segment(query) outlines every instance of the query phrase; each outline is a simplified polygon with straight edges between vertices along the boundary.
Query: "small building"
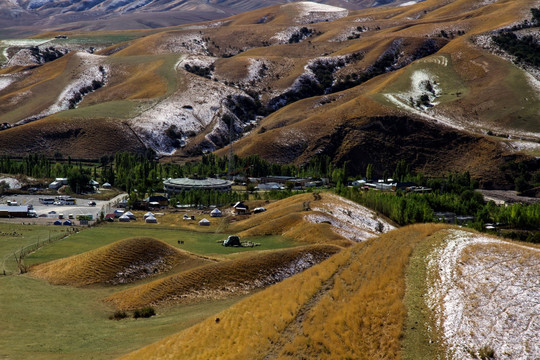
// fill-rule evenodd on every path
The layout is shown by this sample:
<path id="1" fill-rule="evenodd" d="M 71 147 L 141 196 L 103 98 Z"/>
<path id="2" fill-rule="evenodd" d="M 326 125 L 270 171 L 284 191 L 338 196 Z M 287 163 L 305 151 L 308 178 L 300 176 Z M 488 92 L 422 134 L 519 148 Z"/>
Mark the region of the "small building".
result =
<path id="1" fill-rule="evenodd" d="M 222 216 L 222 212 L 217 208 L 213 209 L 210 213 L 211 217 L 220 217 Z"/>
<path id="2" fill-rule="evenodd" d="M 351 185 L 355 187 L 361 186 L 360 187 L 365 185 L 366 184 L 366 180 L 360 179 L 358 180 L 352 181 Z"/>
<path id="3" fill-rule="evenodd" d="M 112 187 L 112 185 L 110 183 L 106 182 L 103 184 L 102 183 L 102 188 L 105 189 L 111 189 Z"/>
<path id="4" fill-rule="evenodd" d="M 149 216 L 145 218 L 145 222 L 148 223 L 157 223 L 157 219 L 153 216 Z"/>
<path id="5" fill-rule="evenodd" d="M 149 206 L 154 207 L 167 207 L 169 204 L 169 200 L 164 196 L 150 196 L 143 200 L 145 202 L 149 204 Z"/>
<path id="6" fill-rule="evenodd" d="M 242 202 L 240 201 L 233 205 L 233 207 L 237 215 L 242 215 L 249 214 L 249 207 Z"/>
<path id="7" fill-rule="evenodd" d="M 124 211 L 122 210 L 116 209 L 114 212 L 115 217 L 117 218 L 121 217 L 124 213 Z"/>
<path id="8" fill-rule="evenodd" d="M 64 185 L 67 185 L 68 183 L 68 179 L 66 178 L 56 178 L 53 182 L 49 184 L 49 188 L 57 190 Z"/>
<path id="9" fill-rule="evenodd" d="M 130 211 L 128 211 L 124 213 L 123 216 L 126 216 L 130 218 L 130 220 L 136 220 L 136 218 L 134 214 Z"/>
<path id="10" fill-rule="evenodd" d="M 268 182 L 266 183 L 262 183 L 258 184 L 257 189 L 260 190 L 267 190 L 265 191 L 272 190 L 282 190 L 286 188 L 282 185 L 276 182 Z"/>
<path id="11" fill-rule="evenodd" d="M 99 186 L 99 182 L 96 181 L 92 179 L 92 180 L 89 181 L 89 185 L 94 188 L 98 188 Z"/>
<path id="12" fill-rule="evenodd" d="M 27 206 L 0 206 L 0 217 L 29 217 L 29 207 Z"/>
<path id="13" fill-rule="evenodd" d="M 124 214 L 118 218 L 119 222 L 130 222 L 131 218 L 130 220 L 130 217 Z"/>
<path id="14" fill-rule="evenodd" d="M 142 216 L 144 217 L 142 218 L 146 219 L 146 218 L 155 216 L 156 215 L 151 212 L 148 212 Z"/>
<path id="15" fill-rule="evenodd" d="M 203 219 L 199 221 L 199 225 L 202 226 L 208 226 L 210 225 L 210 221 L 208 219 L 204 218 Z"/>

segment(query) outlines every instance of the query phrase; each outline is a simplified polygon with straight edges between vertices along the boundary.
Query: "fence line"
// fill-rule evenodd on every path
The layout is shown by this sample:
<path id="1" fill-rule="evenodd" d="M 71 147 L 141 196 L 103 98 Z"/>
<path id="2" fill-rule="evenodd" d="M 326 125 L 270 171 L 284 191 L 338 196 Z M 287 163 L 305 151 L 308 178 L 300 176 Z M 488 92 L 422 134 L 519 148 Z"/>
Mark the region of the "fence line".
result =
<path id="1" fill-rule="evenodd" d="M 30 244 L 25 246 L 18 250 L 10 254 L 5 256 L 2 261 L 2 274 L 6 275 L 10 274 L 6 268 L 6 262 L 11 256 L 15 257 L 15 260 L 18 267 L 19 273 L 25 272 L 26 266 L 22 262 L 25 256 L 29 255 L 31 253 L 36 251 L 42 247 L 52 243 L 63 239 L 71 235 L 72 231 L 67 232 L 69 233 L 58 234 L 45 240 L 41 241 L 39 240 L 35 243 Z"/>

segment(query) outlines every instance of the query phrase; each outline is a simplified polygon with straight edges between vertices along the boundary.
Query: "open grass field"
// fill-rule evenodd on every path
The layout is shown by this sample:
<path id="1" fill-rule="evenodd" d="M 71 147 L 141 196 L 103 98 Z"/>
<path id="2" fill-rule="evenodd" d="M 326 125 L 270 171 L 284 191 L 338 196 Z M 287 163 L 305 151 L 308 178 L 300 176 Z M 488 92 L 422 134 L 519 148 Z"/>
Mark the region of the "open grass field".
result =
<path id="1" fill-rule="evenodd" d="M 277 235 L 269 236 L 258 236 L 241 239 L 259 243 L 261 247 L 245 248 L 233 248 L 220 246 L 216 241 L 226 239 L 228 234 L 218 233 L 208 233 L 155 226 L 137 226 L 129 224 L 108 224 L 103 226 L 91 228 L 76 234 L 64 240 L 47 247 L 27 257 L 25 263 L 29 265 L 46 262 L 86 252 L 112 243 L 116 241 L 131 237 L 151 237 L 162 241 L 174 247 L 200 255 L 222 257 L 234 253 L 277 249 L 298 246 L 298 243 Z M 177 242 L 184 241 L 183 245 Z"/>
<path id="2" fill-rule="evenodd" d="M 11 259 L 13 253 L 21 248 L 49 238 L 65 234 L 62 228 L 55 227 L 3 224 L 0 223 L 0 259 L 8 258 L 5 264 L 8 276 L 0 276 L 0 358 L 15 359 L 108 359 L 139 348 L 142 343 L 150 343 L 179 330 L 190 326 L 236 302 L 240 298 L 230 297 L 224 300 L 200 303 L 173 309 L 167 308 L 158 310 L 158 316 L 142 321 L 129 319 L 119 322 L 107 319 L 114 310 L 101 300 L 116 291 L 114 287 L 97 287 L 81 289 L 63 286 L 53 286 L 42 280 L 33 278 L 27 275 L 9 275 L 16 272 L 16 264 Z M 76 251 L 76 245 L 64 247 L 65 256 Z M 68 237 L 55 244 L 70 241 L 72 237 Z M 47 247 L 37 252 L 45 251 Z"/>
<path id="3" fill-rule="evenodd" d="M 4 269 L 8 273 L 13 273 L 18 271 L 17 265 L 14 254 L 27 247 L 35 244 L 44 242 L 50 238 L 55 239 L 66 234 L 64 230 L 57 227 L 49 226 L 39 226 L 41 227 L 22 225 L 0 223 L 0 261 L 2 261 L 0 270 L 3 274 Z"/>
<path id="4" fill-rule="evenodd" d="M 158 307 L 156 317 L 142 320 L 127 319 L 120 321 L 108 320 L 115 309 L 102 300 L 123 288 L 115 286 L 95 286 L 80 288 L 52 285 L 45 281 L 26 275 L 0 276 L 0 357 L 12 359 L 109 359 L 134 350 L 145 344 L 149 344 L 180 330 L 189 327 L 235 303 L 244 296 L 231 294 L 225 299 L 202 300 L 196 303 L 173 307 Z M 227 237 L 223 234 L 192 232 L 171 228 L 145 228 L 120 224 L 108 225 L 86 229 L 32 253 L 25 260 L 25 264 L 30 265 L 62 258 L 94 250 L 88 257 L 95 260 L 96 249 L 103 246 L 111 247 L 112 243 L 130 236 L 152 236 L 160 239 L 166 248 L 181 247 L 180 253 L 184 254 L 187 249 L 206 255 L 226 256 L 240 251 L 261 250 L 296 246 L 295 242 L 276 236 L 252 238 L 263 245 L 252 249 L 225 248 L 214 241 Z M 31 244 L 59 232 L 59 227 L 17 226 L 9 224 L 0 224 L 0 232 L 16 232 L 23 235 L 14 237 L 4 236 L 0 237 L 0 257 L 8 256 L 7 269 L 13 271 L 16 264 L 10 262 L 9 256 L 21 246 Z M 185 270 L 187 266 L 199 266 L 205 261 L 195 261 L 188 264 L 177 264 L 173 271 Z M 182 246 L 177 243 L 179 239 L 185 242 Z M 123 250 L 117 247 L 116 251 Z"/>
<path id="5" fill-rule="evenodd" d="M 237 302 L 240 298 L 232 298 L 173 308 L 161 308 L 157 310 L 157 316 L 147 319 L 127 319 L 120 321 L 108 320 L 114 309 L 103 302 L 103 298 L 111 294 L 115 289 L 110 287 L 89 288 L 83 289 L 61 286 L 53 286 L 44 281 L 25 276 L 0 277 L 0 357 L 10 359 L 110 359 L 139 348 L 144 344 L 149 344 L 177 331 L 189 327 Z"/>

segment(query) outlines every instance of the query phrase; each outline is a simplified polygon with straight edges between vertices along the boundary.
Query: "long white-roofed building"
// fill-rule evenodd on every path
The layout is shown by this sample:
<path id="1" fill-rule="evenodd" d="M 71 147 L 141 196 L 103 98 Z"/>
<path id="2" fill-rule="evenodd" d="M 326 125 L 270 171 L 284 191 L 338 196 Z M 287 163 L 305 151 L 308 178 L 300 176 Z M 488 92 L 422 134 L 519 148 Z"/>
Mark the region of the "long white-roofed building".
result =
<path id="1" fill-rule="evenodd" d="M 208 190 L 225 191 L 231 191 L 233 182 L 228 180 L 221 179 L 215 178 L 177 178 L 173 179 L 168 179 L 163 182 L 164 186 L 164 190 L 170 195 L 183 191 L 188 191 L 198 189 Z"/>

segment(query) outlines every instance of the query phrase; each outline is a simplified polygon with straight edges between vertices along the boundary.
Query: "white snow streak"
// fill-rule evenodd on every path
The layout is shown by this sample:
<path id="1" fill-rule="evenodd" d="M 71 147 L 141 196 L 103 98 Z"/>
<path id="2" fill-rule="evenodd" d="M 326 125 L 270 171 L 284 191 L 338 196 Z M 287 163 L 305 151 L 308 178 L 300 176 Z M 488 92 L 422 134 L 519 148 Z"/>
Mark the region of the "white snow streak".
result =
<path id="1" fill-rule="evenodd" d="M 535 359 L 540 357 L 540 343 L 537 338 L 540 333 L 540 250 L 510 243 L 460 230 L 453 230 L 442 248 L 438 249 L 428 259 L 428 278 L 436 280 L 428 292 L 427 305 L 434 312 L 437 326 L 442 334 L 447 350 L 447 359 L 472 359 L 471 353 L 477 353 L 483 346 L 493 349 L 497 359 Z"/>
<path id="2" fill-rule="evenodd" d="M 404 7 L 414 5 L 418 3 L 417 1 L 410 1 L 403 3 L 398 6 L 400 7 Z"/>
<path id="3" fill-rule="evenodd" d="M 330 194 L 325 194 L 320 207 L 313 207 L 312 210 L 320 213 L 312 213 L 305 216 L 306 220 L 313 223 L 318 223 L 329 222 L 335 232 L 353 241 L 359 242 L 377 236 L 382 233 L 395 229 L 396 228 L 383 219 L 377 217 L 376 213 L 369 209 L 346 199 Z"/>
<path id="4" fill-rule="evenodd" d="M 12 83 L 15 81 L 15 80 L 16 79 L 9 75 L 0 75 L 0 91 L 6 88 Z"/>

